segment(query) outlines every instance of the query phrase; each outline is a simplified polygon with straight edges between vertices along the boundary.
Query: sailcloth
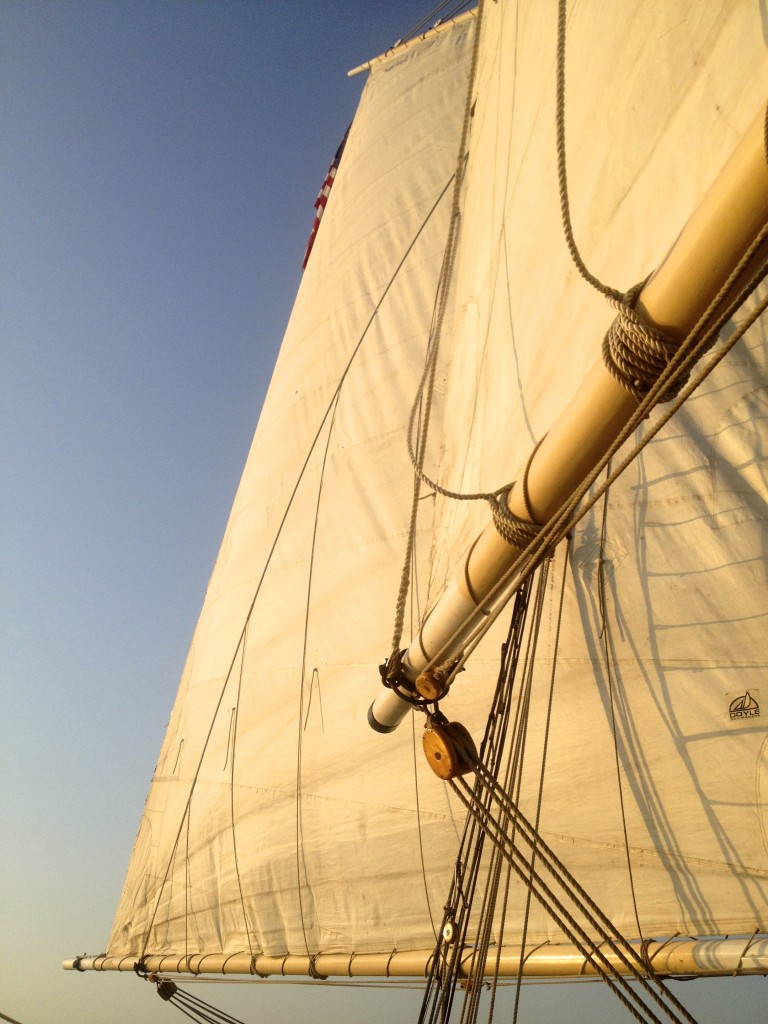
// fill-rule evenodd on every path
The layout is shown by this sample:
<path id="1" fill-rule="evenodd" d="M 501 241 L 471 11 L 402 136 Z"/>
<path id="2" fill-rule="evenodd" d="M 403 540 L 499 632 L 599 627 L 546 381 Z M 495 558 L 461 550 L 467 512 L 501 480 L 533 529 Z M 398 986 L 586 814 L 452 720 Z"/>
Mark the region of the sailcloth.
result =
<path id="1" fill-rule="evenodd" d="M 514 478 L 594 360 L 613 311 L 574 271 L 561 231 L 554 141 L 556 20 L 552 4 L 487 3 L 482 20 L 472 93 L 467 92 L 477 19 L 469 17 L 373 64 L 291 318 L 200 617 L 151 787 L 108 946 L 109 956 L 360 953 L 431 949 L 453 873 L 465 813 L 423 761 L 418 714 L 389 736 L 370 730 L 365 711 L 378 690 L 378 665 L 390 652 L 400 574 L 408 542 L 413 477 L 404 436 L 424 365 L 451 210 L 453 176 L 464 171 L 457 257 L 441 343 L 424 468 L 444 486 L 461 491 L 493 490 Z M 536 660 L 522 807 L 532 813 L 538 796 L 555 643 L 558 650 L 541 804 L 541 830 L 546 840 L 611 918 L 631 937 L 739 933 L 768 929 L 768 863 L 766 485 L 768 407 L 765 328 L 758 323 L 555 553 Z M 760 105 L 767 61 L 758 17 L 747 4 L 575 3 L 568 24 L 567 131 L 573 222 L 588 266 L 612 286 L 628 288 L 655 268 Z M 442 498 L 424 487 L 419 504 L 405 643 L 488 518 L 487 506 Z M 480 739 L 495 683 L 505 625 L 500 621 L 477 649 L 443 707 Z M 542 910 L 533 908 L 526 930 L 528 943 L 564 938 Z M 522 893 L 493 938 L 514 945 L 523 935 Z M 468 159 L 458 154 L 464 116 L 469 116 Z M 555 628 L 564 576 L 563 619 Z"/>

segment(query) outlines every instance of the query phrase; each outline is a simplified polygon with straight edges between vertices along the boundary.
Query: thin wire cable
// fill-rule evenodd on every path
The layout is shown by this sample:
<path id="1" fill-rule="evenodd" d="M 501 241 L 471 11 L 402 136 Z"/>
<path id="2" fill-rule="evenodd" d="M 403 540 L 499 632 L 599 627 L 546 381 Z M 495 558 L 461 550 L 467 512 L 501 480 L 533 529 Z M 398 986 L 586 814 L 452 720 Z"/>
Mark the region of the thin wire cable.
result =
<path id="1" fill-rule="evenodd" d="M 304 847 L 302 808 L 302 770 L 303 736 L 306 725 L 304 718 L 304 698 L 307 670 L 307 651 L 312 590 L 316 546 L 325 471 L 333 433 L 340 394 L 339 392 L 330 418 L 327 436 L 320 469 L 310 550 L 303 632 L 298 719 L 296 780 L 296 847 L 297 891 L 302 931 L 307 955 L 310 956 L 310 951 L 305 919 L 304 900 L 302 893 L 303 885 L 309 886 Z M 304 875 L 304 883 L 302 883 L 302 867 Z"/>
<path id="2" fill-rule="evenodd" d="M 629 983 L 613 965 L 599 947 L 592 949 L 592 940 L 543 880 L 538 872 L 532 871 L 530 862 L 525 860 L 514 845 L 506 845 L 506 836 L 495 829 L 495 822 L 487 816 L 480 816 L 481 825 L 493 843 L 503 849 L 513 869 L 523 884 L 529 886 L 530 890 L 561 930 L 608 983 L 625 1006 L 638 1020 L 661 1024 L 660 1019 L 650 1012 L 645 1017 L 641 1016 L 637 1003 L 638 997 Z M 479 809 L 474 806 L 464 779 L 451 784 L 472 816 L 480 815 Z"/>
<path id="3" fill-rule="evenodd" d="M 251 933 L 241 875 L 237 846 L 235 818 L 235 765 L 237 745 L 237 729 L 247 644 L 248 623 L 246 624 L 243 639 L 235 706 L 233 712 L 231 740 L 230 797 L 230 816 L 234 864 L 239 897 L 250 955 L 254 957 L 254 949 L 251 939 Z"/>
<path id="4" fill-rule="evenodd" d="M 399 650 L 405 619 L 405 609 L 410 579 L 411 554 L 415 536 L 420 487 L 428 438 L 437 361 L 445 314 L 452 283 L 458 243 L 461 216 L 460 203 L 466 160 L 467 142 L 473 107 L 472 99 L 478 63 L 484 6 L 484 0 L 479 0 L 474 29 L 473 46 L 468 78 L 463 120 L 454 175 L 448 234 L 436 294 L 435 307 L 427 348 L 424 372 L 411 410 L 407 435 L 409 452 L 415 473 L 406 553 L 397 597 L 392 647 L 393 654 Z M 413 429 L 417 416 L 420 421 L 416 452 L 413 449 Z"/>
<path id="5" fill-rule="evenodd" d="M 419 1019 L 420 1024 L 437 1024 L 447 1019 L 451 1011 L 457 983 L 462 967 L 462 950 L 466 947 L 470 915 L 483 853 L 485 834 L 474 817 L 467 814 L 457 856 L 454 874 L 444 910 L 443 925 L 432 960 Z M 502 695 L 512 684 L 521 649 L 532 584 L 529 579 L 519 590 L 513 603 L 507 639 L 503 646 L 498 680 L 481 747 L 481 758 L 487 765 L 498 768 L 507 727 L 509 703 Z M 488 799 L 477 782 L 477 800 Z M 451 940 L 446 937 L 446 928 L 449 924 L 454 932 Z"/>
<path id="6" fill-rule="evenodd" d="M 605 582 L 604 553 L 607 530 L 608 506 L 610 491 L 604 496 L 599 545 L 598 576 L 598 596 L 602 619 L 601 635 L 603 642 L 603 650 L 609 700 L 611 731 L 613 739 L 614 757 L 620 813 L 631 899 L 638 937 L 645 949 L 645 941 L 640 919 L 629 840 L 628 827 L 620 760 L 618 731 L 616 717 L 614 686 L 614 674 L 612 668 L 612 636 L 605 595 Z M 646 958 L 649 973 L 653 970 L 650 960 Z M 610 473 L 610 462 L 607 468 Z"/>
<path id="7" fill-rule="evenodd" d="M 316 446 L 321 436 L 327 420 L 343 387 L 352 365 L 372 326 L 381 307 L 420 237 L 432 218 L 454 180 L 452 176 L 442 188 L 405 249 L 389 280 L 383 289 L 349 357 L 308 450 L 285 508 L 264 563 L 252 600 L 245 616 L 243 627 L 223 681 L 222 687 L 212 715 L 209 728 L 204 740 L 178 829 L 158 891 L 157 898 L 143 937 L 139 961 L 146 956 L 149 939 L 185 823 L 188 818 L 191 802 L 203 762 L 228 684 L 235 666 L 246 629 L 251 618 L 279 540 Z"/>
<path id="8" fill-rule="evenodd" d="M 174 985 L 175 990 L 170 997 L 163 996 L 185 1015 L 201 1024 L 244 1024 L 240 1020 L 227 1012 L 218 1009 L 197 996 Z M 160 984 L 157 988 L 160 992 Z"/>
<path id="9" fill-rule="evenodd" d="M 570 541 L 565 546 L 564 560 L 557 616 L 554 632 L 554 645 L 543 742 L 543 746 L 539 777 L 539 784 L 534 825 L 537 836 L 540 828 L 548 747 L 557 668 L 557 662 L 564 605 L 568 563 L 570 554 Z M 521 987 L 525 962 L 522 954 L 526 945 L 532 897 L 530 888 L 526 895 L 526 901 L 520 940 L 521 953 L 513 1015 L 513 1024 L 517 1024 Z M 531 863 L 533 869 L 537 852 L 534 846 Z"/>

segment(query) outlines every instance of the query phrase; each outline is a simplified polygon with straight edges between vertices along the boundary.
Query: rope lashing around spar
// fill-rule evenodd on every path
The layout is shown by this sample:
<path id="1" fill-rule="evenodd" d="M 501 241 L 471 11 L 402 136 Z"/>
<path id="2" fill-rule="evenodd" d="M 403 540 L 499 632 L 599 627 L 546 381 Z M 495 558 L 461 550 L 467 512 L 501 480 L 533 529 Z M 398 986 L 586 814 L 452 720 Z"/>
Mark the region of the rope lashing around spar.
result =
<path id="1" fill-rule="evenodd" d="M 614 378 L 639 401 L 649 392 L 677 351 L 678 343 L 659 328 L 643 320 L 634 308 L 636 301 L 646 282 L 641 282 L 620 299 L 609 295 L 608 300 L 618 313 L 603 339 L 602 354 L 605 365 Z M 687 380 L 687 374 L 676 374 L 658 398 L 660 402 L 670 401 L 677 396 Z"/>

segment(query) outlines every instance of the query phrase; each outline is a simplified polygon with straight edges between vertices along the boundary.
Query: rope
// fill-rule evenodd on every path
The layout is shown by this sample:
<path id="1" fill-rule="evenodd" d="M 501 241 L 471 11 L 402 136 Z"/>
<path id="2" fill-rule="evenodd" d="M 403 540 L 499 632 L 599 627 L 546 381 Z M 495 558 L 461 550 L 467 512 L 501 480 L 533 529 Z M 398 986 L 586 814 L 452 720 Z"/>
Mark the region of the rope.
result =
<path id="1" fill-rule="evenodd" d="M 434 916 L 430 899 L 422 826 L 418 770 L 416 734 L 416 717 L 411 714 L 412 736 L 413 770 L 415 805 L 415 815 L 417 824 L 419 851 L 423 889 L 431 927 L 437 943 L 437 931 L 434 921 Z"/>
<path id="2" fill-rule="evenodd" d="M 281 519 L 277 527 L 250 605 L 246 613 L 242 630 L 224 678 L 219 696 L 213 711 L 208 732 L 204 740 L 181 819 L 158 891 L 156 901 L 142 940 L 141 957 L 146 955 L 151 934 L 172 865 L 174 861 L 185 825 L 188 821 L 192 799 L 206 753 L 227 687 L 235 667 L 248 625 L 253 614 L 264 581 L 301 483 L 308 468 L 313 454 L 355 359 L 369 333 L 378 313 L 400 272 L 452 183 L 451 178 L 442 189 L 406 247 L 401 258 L 383 289 L 349 357 L 308 449 L 305 460 L 298 473 L 294 488 L 289 496 Z"/>
<path id="3" fill-rule="evenodd" d="M 651 999 L 664 1009 L 671 1021 L 695 1021 L 659 980 L 655 979 L 658 992 L 648 982 L 644 975 L 645 966 L 642 956 L 630 945 L 580 886 L 479 760 L 476 765 L 477 778 L 489 787 L 499 805 L 513 816 L 517 826 L 517 835 L 538 854 L 538 859 L 592 929 Z M 534 896 L 586 959 L 609 983 L 617 995 L 638 1020 L 659 1021 L 654 1013 L 641 1002 L 640 998 L 618 968 L 611 962 L 583 925 L 579 924 L 536 867 L 502 829 L 498 822 L 475 805 L 472 792 L 464 779 L 450 784 L 472 815 L 479 817 L 484 830 Z"/>
<path id="4" fill-rule="evenodd" d="M 645 282 L 634 287 L 621 301 L 610 297 L 609 302 L 617 309 L 618 315 L 609 328 L 603 341 L 602 352 L 604 363 L 614 378 L 639 401 L 650 391 L 676 353 L 679 344 L 661 330 L 642 319 L 634 310 L 634 304 Z M 678 374 L 660 394 L 658 401 L 663 403 L 671 400 L 677 396 L 686 378 Z"/>
<path id="5" fill-rule="evenodd" d="M 325 447 L 323 452 L 316 498 L 313 528 L 309 556 L 309 565 L 303 631 L 302 656 L 300 682 L 300 696 L 298 714 L 296 769 L 296 875 L 298 900 L 302 931 L 306 952 L 310 959 L 310 975 L 314 977 L 314 965 L 312 960 L 305 918 L 303 887 L 309 886 L 304 845 L 302 806 L 302 770 L 303 736 L 306 725 L 304 713 L 305 692 L 307 673 L 307 654 L 311 600 L 313 581 L 315 553 L 325 470 L 340 396 L 337 392 L 329 422 Z M 309 696 L 311 701 L 313 673 L 310 679 L 310 691 Z M 302 884 L 302 869 L 304 880 Z"/>
<path id="6" fill-rule="evenodd" d="M 582 501 L 605 469 L 638 426 L 645 420 L 656 402 L 656 396 L 679 367 L 683 373 L 710 347 L 725 323 L 730 319 L 768 274 L 768 263 L 760 267 L 729 304 L 724 308 L 715 321 L 710 322 L 719 306 L 768 237 L 767 223 L 680 348 L 660 379 L 645 397 L 599 462 L 542 528 L 536 540 L 527 546 L 485 598 L 485 602 L 490 611 L 478 626 L 472 639 L 465 644 L 461 664 L 465 662 L 496 620 L 503 605 L 501 598 L 512 585 L 517 586 L 534 570 L 545 553 L 567 534 L 598 501 L 651 441 L 763 313 L 768 305 L 768 297 L 757 302 L 746 318 L 689 380 L 678 396 L 651 425 L 647 426 L 644 434 L 582 505 Z M 449 646 L 467 624 L 462 622 L 444 646 Z"/>
<path id="7" fill-rule="evenodd" d="M 158 993 L 162 999 L 171 1003 L 186 1016 L 200 1024 L 244 1024 L 239 1019 L 224 1011 L 217 1008 L 201 999 L 197 996 L 180 988 L 173 981 L 151 978 L 156 981 Z"/>
<path id="8" fill-rule="evenodd" d="M 237 728 L 245 658 L 247 643 L 248 624 L 247 623 L 243 635 L 242 652 L 238 677 L 238 684 L 231 731 L 231 753 L 232 751 L 230 774 L 230 817 L 234 864 L 238 891 L 249 950 L 252 961 L 254 955 L 245 897 L 240 869 L 237 846 L 235 820 L 235 764 L 237 744 Z"/>
<path id="9" fill-rule="evenodd" d="M 581 276 L 596 290 L 605 296 L 619 313 L 605 336 L 602 352 L 604 361 L 609 371 L 619 383 L 639 400 L 648 392 L 673 357 L 678 347 L 677 342 L 658 327 L 650 325 L 636 314 L 633 307 L 645 281 L 638 285 L 625 294 L 605 284 L 589 271 L 578 249 L 573 230 L 568 189 L 565 130 L 567 0 L 559 0 L 557 47 L 557 105 L 556 114 L 557 164 L 561 215 L 566 243 L 573 262 Z M 675 398 L 684 381 L 681 377 L 658 400 L 664 402 Z"/>
<path id="10" fill-rule="evenodd" d="M 476 819 L 468 814 L 465 822 L 450 890 L 444 909 L 443 925 L 432 960 L 418 1024 L 436 1024 L 446 1020 L 450 1014 L 458 979 L 462 969 L 461 952 L 466 945 L 470 914 L 478 881 L 484 845 L 485 833 Z M 481 748 L 481 756 L 491 769 L 498 771 L 506 733 L 510 701 L 504 697 L 504 691 L 509 688 L 520 654 L 532 583 L 529 579 L 518 591 L 514 600 L 507 639 L 502 648 L 502 657 L 496 689 Z M 453 944 L 445 940 L 445 927 L 450 921 L 454 926 Z M 477 798 L 479 802 L 489 799 L 478 783 Z"/>
<path id="11" fill-rule="evenodd" d="M 599 292 L 608 298 L 620 302 L 623 298 L 622 293 L 604 284 L 589 271 L 581 256 L 574 237 L 571 219 L 567 175 L 565 128 L 565 94 L 566 76 L 565 72 L 567 9 L 567 0 L 559 0 L 558 14 L 556 86 L 556 129 L 558 177 L 561 213 L 566 243 L 574 264 L 583 278 Z"/>
<path id="12" fill-rule="evenodd" d="M 570 554 L 570 541 L 566 546 L 554 636 L 554 647 L 552 655 L 552 665 L 543 742 L 543 746 L 539 777 L 539 785 L 534 826 L 537 833 L 539 832 L 543 799 L 547 758 L 558 654 L 567 576 L 567 567 Z M 514 1005 L 513 1024 L 517 1024 L 521 986 L 525 961 L 522 953 L 526 946 L 531 902 L 533 897 L 529 886 L 527 896 L 523 924 L 521 931 L 521 954 Z M 536 849 L 533 850 L 532 867 L 535 862 Z"/>
<path id="13" fill-rule="evenodd" d="M 424 371 L 411 411 L 408 430 L 408 449 L 415 473 L 406 553 L 397 597 L 392 649 L 393 653 L 399 649 L 403 630 L 411 569 L 412 552 L 416 533 L 416 524 L 421 482 L 428 482 L 423 473 L 438 353 L 458 245 L 460 218 L 460 200 L 466 160 L 467 141 L 473 106 L 472 100 L 477 68 L 484 7 L 484 0 L 480 0 L 478 4 L 462 126 L 454 176 L 448 234 L 437 290 Z M 413 430 L 416 419 L 420 414 L 421 418 L 417 451 L 413 450 Z"/>
<path id="14" fill-rule="evenodd" d="M 613 642 L 605 595 L 606 586 L 603 556 L 607 531 L 608 503 L 610 491 L 604 497 L 599 544 L 598 579 L 598 599 L 602 625 L 601 634 L 608 692 L 611 730 L 613 741 L 616 778 L 627 868 L 627 873 L 637 933 L 643 950 L 643 958 L 649 974 L 655 973 L 653 966 L 647 955 L 647 945 L 641 924 L 634 879 L 634 873 L 631 856 L 622 776 L 620 764 L 619 741 L 617 726 L 614 687 L 614 674 L 612 670 L 612 656 Z"/>
<path id="15" fill-rule="evenodd" d="M 513 690 L 519 666 L 531 587 L 530 578 L 516 597 L 508 640 L 504 649 L 500 675 L 479 757 L 464 749 L 464 756 L 475 765 L 475 786 L 460 778 L 450 785 L 469 812 L 462 848 L 446 909 L 446 919 L 456 913 L 459 948 L 466 944 L 467 922 L 478 881 L 477 852 L 487 836 L 495 848 L 481 910 L 468 989 L 462 1021 L 476 1020 L 480 977 L 488 953 L 489 927 L 497 900 L 501 858 L 520 879 L 530 895 L 537 900 L 637 1020 L 660 1024 L 661 1019 L 648 1003 L 657 1005 L 670 1021 L 691 1023 L 694 1019 L 655 976 L 648 982 L 645 956 L 626 941 L 542 839 L 538 826 L 543 795 L 543 780 L 541 774 L 535 826 L 522 813 L 512 791 L 519 791 L 524 752 L 527 714 L 536 642 L 543 615 L 546 573 L 540 574 L 529 628 L 526 659 L 515 725 L 507 741 Z M 460 967 L 458 949 L 448 950 L 439 942 L 433 961 L 433 969 L 419 1021 L 435 1023 L 444 1020 L 450 1008 Z M 508 750 L 506 779 L 503 787 L 497 780 L 504 750 Z M 557 651 L 556 642 L 550 686 L 550 709 Z M 559 626 L 562 610 L 562 588 L 557 616 Z M 464 842 L 476 844 L 474 852 Z"/>

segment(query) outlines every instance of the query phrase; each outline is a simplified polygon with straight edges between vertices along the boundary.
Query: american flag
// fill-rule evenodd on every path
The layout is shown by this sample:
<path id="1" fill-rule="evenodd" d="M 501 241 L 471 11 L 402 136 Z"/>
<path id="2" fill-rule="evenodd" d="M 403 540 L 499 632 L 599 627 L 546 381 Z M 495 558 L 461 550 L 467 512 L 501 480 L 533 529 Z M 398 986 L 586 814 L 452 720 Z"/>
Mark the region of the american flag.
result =
<path id="1" fill-rule="evenodd" d="M 320 223 L 336 174 L 345 146 L 349 130 L 348 128 L 337 150 L 333 160 L 327 172 L 320 191 L 314 204 L 316 211 L 314 221 L 308 241 L 301 269 L 305 269 L 319 228 Z"/>

